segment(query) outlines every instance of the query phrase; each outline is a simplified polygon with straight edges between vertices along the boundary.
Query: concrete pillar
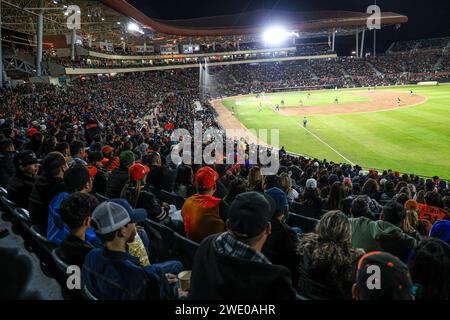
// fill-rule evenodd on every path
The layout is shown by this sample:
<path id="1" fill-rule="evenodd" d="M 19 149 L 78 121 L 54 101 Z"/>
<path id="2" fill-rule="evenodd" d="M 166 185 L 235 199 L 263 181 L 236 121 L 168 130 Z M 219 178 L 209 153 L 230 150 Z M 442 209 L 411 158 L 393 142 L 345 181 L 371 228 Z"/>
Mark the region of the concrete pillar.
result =
<path id="1" fill-rule="evenodd" d="M 359 55 L 359 30 L 360 29 L 356 28 L 356 48 L 355 53 L 356 51 L 356 56 L 358 59 Z"/>
<path id="2" fill-rule="evenodd" d="M 1 0 L 0 2 L 0 88 L 4 87 L 3 86 L 3 61 L 2 44 L 2 40 L 1 42 L 2 36 L 2 15 L 1 4 Z"/>
<path id="3" fill-rule="evenodd" d="M 365 29 L 364 27 L 362 33 L 361 46 L 360 57 L 363 58 L 364 50 L 365 33 Z"/>
<path id="4" fill-rule="evenodd" d="M 332 51 L 335 51 L 335 45 L 336 31 L 337 30 L 333 29 L 332 42 Z"/>
<path id="5" fill-rule="evenodd" d="M 72 29 L 71 42 L 71 60 L 74 61 L 75 61 L 75 57 L 76 53 L 75 51 L 76 35 L 76 29 Z"/>
<path id="6" fill-rule="evenodd" d="M 44 14 L 43 10 L 41 10 L 38 15 L 37 24 L 37 42 L 36 63 L 36 67 L 37 75 L 38 77 L 42 76 L 42 65 L 43 45 L 43 14 Z"/>

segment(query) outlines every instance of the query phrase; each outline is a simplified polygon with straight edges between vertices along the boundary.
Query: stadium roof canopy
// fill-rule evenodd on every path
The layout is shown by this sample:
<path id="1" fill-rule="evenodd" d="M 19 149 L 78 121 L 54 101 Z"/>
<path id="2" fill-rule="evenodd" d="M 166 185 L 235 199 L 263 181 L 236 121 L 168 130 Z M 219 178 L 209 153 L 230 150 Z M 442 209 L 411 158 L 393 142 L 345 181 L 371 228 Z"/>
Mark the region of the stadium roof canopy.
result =
<path id="1" fill-rule="evenodd" d="M 223 36 L 260 34 L 269 24 L 281 24 L 288 29 L 298 31 L 319 31 L 323 29 L 358 27 L 366 26 L 370 14 L 357 12 L 339 11 L 295 12 L 268 10 L 258 10 L 250 12 L 246 12 L 230 15 L 217 16 L 202 18 L 175 20 L 160 20 L 150 18 L 124 0 L 102 0 L 102 2 L 119 12 L 132 18 L 139 22 L 146 27 L 160 33 L 173 35 L 188 36 Z M 381 25 L 387 25 L 407 23 L 408 19 L 406 16 L 390 12 L 381 12 Z"/>
<path id="2" fill-rule="evenodd" d="M 263 32 L 269 25 L 280 24 L 285 28 L 299 33 L 302 38 L 316 37 L 329 35 L 336 28 L 338 36 L 354 34 L 357 27 L 365 27 L 369 15 L 365 13 L 342 11 L 296 12 L 261 10 L 236 14 L 203 18 L 176 20 L 162 20 L 151 18 L 124 0 L 0 0 L 2 4 L 2 24 L 4 28 L 32 35 L 36 34 L 38 12 L 44 7 L 44 35 L 60 35 L 69 33 L 66 24 L 68 18 L 64 14 L 64 6 L 73 5 L 79 5 L 81 13 L 81 29 L 77 33 L 85 38 L 89 37 L 95 41 L 109 40 L 115 43 L 125 42 L 129 44 L 147 42 L 158 42 L 162 43 L 176 40 L 181 43 L 194 41 L 204 43 L 215 41 L 227 41 L 236 36 L 243 40 L 251 40 L 261 36 Z M 381 21 L 382 26 L 401 24 L 409 21 L 406 16 L 389 12 L 382 12 Z M 135 22 L 140 25 L 144 34 L 128 32 L 127 25 L 131 22 Z"/>

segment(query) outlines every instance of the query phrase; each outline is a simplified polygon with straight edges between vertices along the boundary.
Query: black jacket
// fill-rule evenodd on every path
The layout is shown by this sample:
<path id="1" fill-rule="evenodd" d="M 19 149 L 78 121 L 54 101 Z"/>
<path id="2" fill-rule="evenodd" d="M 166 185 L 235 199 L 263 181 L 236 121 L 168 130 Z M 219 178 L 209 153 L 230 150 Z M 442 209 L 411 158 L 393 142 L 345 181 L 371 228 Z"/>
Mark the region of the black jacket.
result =
<path id="1" fill-rule="evenodd" d="M 30 196 L 29 203 L 29 210 L 31 218 L 35 222 L 46 230 L 47 230 L 49 205 L 55 196 L 62 192 L 66 191 L 66 187 L 62 178 L 49 178 L 44 176 L 37 177 Z"/>
<path id="2" fill-rule="evenodd" d="M 30 176 L 25 175 L 22 171 L 18 170 L 15 175 L 10 181 L 7 188 L 8 194 L 8 199 L 19 205 L 19 207 L 23 208 L 28 209 L 29 203 L 29 198 L 33 188 L 35 182 L 35 178 Z"/>
<path id="3" fill-rule="evenodd" d="M 13 159 L 14 154 L 9 152 L 1 152 L 0 155 L 0 186 L 7 188 L 9 182 L 12 178 L 15 172 L 15 168 L 14 164 Z"/>
<path id="4" fill-rule="evenodd" d="M 98 193 L 105 196 L 106 192 L 107 185 L 108 179 L 108 174 L 106 170 L 97 167 L 98 172 L 97 173 L 94 178 L 92 192 L 93 194 Z"/>
<path id="5" fill-rule="evenodd" d="M 212 235 L 203 240 L 195 255 L 192 272 L 191 285 L 191 289 L 189 299 L 194 300 L 228 300 L 232 299 L 259 300 L 265 299 L 278 300 L 284 300 L 295 299 L 295 291 L 292 286 L 289 270 L 282 266 L 260 263 L 220 254 L 217 249 L 214 241 L 218 235 Z"/>
<path id="6" fill-rule="evenodd" d="M 65 240 L 61 243 L 60 247 L 61 259 L 69 265 L 76 265 L 81 268 L 84 264 L 84 260 L 87 254 L 95 247 L 86 241 L 84 241 L 73 235 L 69 234 Z"/>
<path id="7" fill-rule="evenodd" d="M 113 199 L 115 198 L 119 198 L 123 188 L 125 185 L 129 177 L 128 172 L 129 171 L 125 169 L 120 167 L 115 169 L 114 169 L 111 174 L 106 185 L 106 197 Z"/>
<path id="8" fill-rule="evenodd" d="M 291 273 L 293 284 L 298 284 L 298 275 L 299 256 L 297 253 L 297 247 L 298 243 L 297 236 L 295 233 L 287 224 L 276 219 L 271 219 L 272 231 L 262 249 L 262 253 L 274 264 L 281 265 L 289 269 Z"/>
<path id="9" fill-rule="evenodd" d="M 147 177 L 147 183 L 152 186 L 156 188 L 158 190 L 162 190 L 171 191 L 172 187 L 172 180 L 170 180 L 170 173 L 166 171 L 170 170 L 169 169 L 165 167 L 159 166 L 150 166 L 150 171 Z"/>

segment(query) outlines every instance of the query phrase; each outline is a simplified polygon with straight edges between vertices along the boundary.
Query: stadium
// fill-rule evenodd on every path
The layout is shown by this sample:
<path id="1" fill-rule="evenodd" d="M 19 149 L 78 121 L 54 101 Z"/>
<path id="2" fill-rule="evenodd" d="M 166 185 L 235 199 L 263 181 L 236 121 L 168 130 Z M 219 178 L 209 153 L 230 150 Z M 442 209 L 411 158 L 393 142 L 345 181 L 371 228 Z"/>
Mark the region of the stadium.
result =
<path id="1" fill-rule="evenodd" d="M 412 9 L 388 2 L 363 5 L 285 1 L 246 1 L 235 4 L 164 4 L 133 0 L 0 0 L 0 254 L 1 300 L 178 300 L 174 314 L 192 315 L 186 300 L 260 301 L 307 300 L 449 300 L 450 288 L 450 107 L 450 30 L 444 22 L 423 21 L 437 10 L 444 12 L 448 3 Z M 274 307 L 244 305 L 229 312 L 273 315 Z"/>

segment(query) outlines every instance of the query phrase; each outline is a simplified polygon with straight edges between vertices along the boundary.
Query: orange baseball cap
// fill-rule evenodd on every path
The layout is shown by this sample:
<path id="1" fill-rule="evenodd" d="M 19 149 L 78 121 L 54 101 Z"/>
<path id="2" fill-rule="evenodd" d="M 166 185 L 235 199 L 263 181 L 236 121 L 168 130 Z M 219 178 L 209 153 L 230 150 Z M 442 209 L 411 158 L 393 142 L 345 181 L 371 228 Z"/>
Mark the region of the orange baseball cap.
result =
<path id="1" fill-rule="evenodd" d="M 104 145 L 106 146 L 103 146 L 102 151 L 103 153 L 108 154 L 112 153 L 114 150 L 114 148 L 108 145 Z"/>
<path id="2" fill-rule="evenodd" d="M 413 200 L 407 200 L 404 205 L 405 209 L 412 210 L 417 210 L 418 206 L 418 205 L 417 201 Z"/>
<path id="3" fill-rule="evenodd" d="M 219 177 L 218 173 L 211 168 L 206 166 L 201 168 L 196 172 L 195 177 L 195 183 L 196 187 L 206 189 L 210 189 L 215 185 L 217 180 Z"/>
<path id="4" fill-rule="evenodd" d="M 141 180 L 150 172 L 150 168 L 147 166 L 145 166 L 140 163 L 136 163 L 129 167 L 129 173 L 132 179 L 136 181 L 140 181 Z"/>
<path id="5" fill-rule="evenodd" d="M 95 177 L 98 172 L 98 169 L 94 166 L 90 165 L 87 167 L 89 172 L 89 176 L 92 178 L 93 177 Z"/>

